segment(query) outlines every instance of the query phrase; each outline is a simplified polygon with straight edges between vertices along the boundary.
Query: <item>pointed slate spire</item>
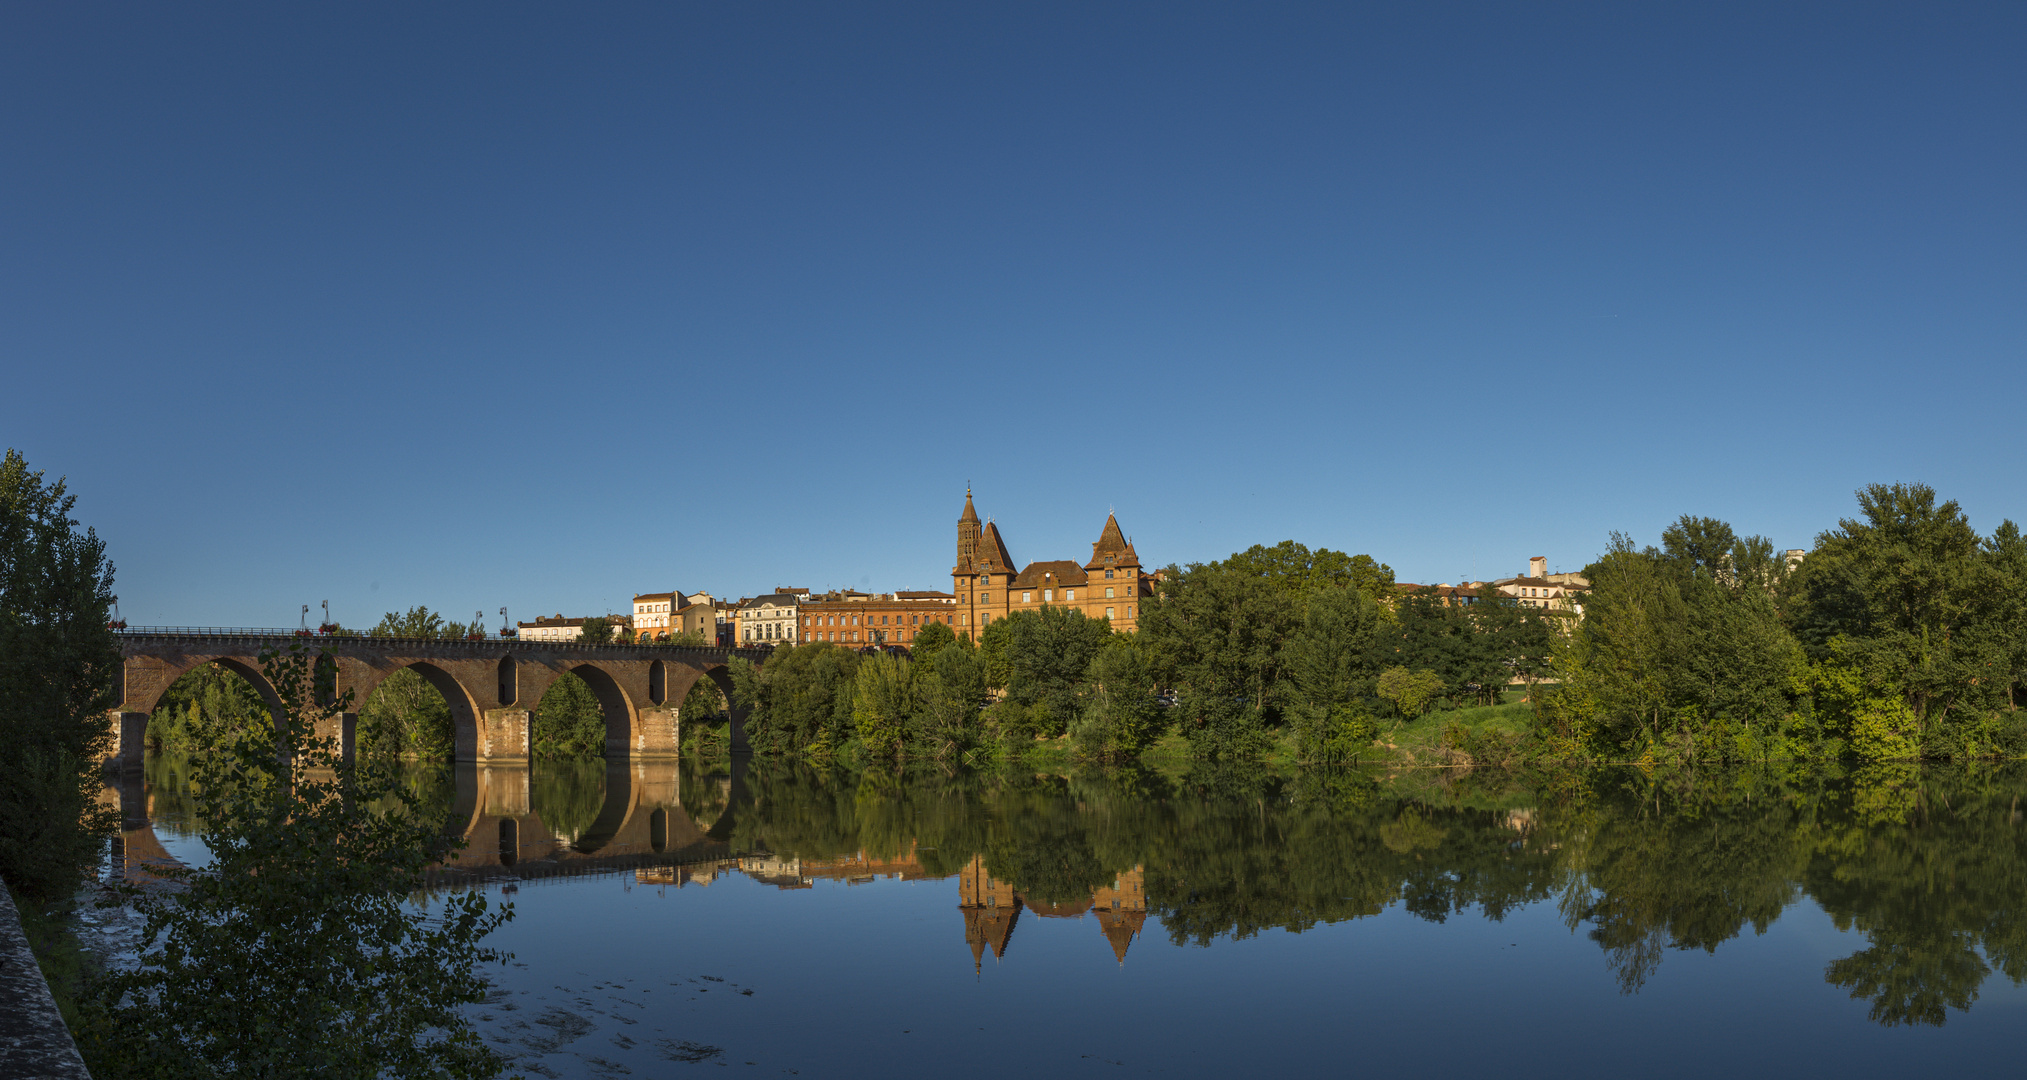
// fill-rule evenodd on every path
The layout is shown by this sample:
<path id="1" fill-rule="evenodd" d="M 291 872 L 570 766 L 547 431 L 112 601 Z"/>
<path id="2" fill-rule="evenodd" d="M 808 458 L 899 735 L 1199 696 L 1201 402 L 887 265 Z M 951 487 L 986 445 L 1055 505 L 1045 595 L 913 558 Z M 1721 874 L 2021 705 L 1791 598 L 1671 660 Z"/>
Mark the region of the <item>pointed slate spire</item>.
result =
<path id="1" fill-rule="evenodd" d="M 1099 539 L 1094 546 L 1094 553 L 1123 550 L 1129 545 L 1114 515 L 1109 514 Z"/>
<path id="2" fill-rule="evenodd" d="M 971 488 L 967 486 L 964 509 L 960 519 L 960 524 L 967 523 L 975 524 L 979 522 L 979 518 L 974 508 Z"/>

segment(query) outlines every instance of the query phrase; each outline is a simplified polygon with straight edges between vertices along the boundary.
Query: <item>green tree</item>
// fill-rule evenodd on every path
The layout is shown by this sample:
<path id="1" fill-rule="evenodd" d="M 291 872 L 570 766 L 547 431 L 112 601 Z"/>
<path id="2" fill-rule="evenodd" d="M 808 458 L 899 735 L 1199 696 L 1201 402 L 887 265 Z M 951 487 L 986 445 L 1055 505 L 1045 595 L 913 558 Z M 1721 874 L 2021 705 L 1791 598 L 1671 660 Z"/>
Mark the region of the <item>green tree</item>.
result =
<path id="1" fill-rule="evenodd" d="M 1352 555 L 1327 549 L 1310 550 L 1295 541 L 1285 540 L 1272 547 L 1254 546 L 1225 560 L 1224 565 L 1235 573 L 1254 578 L 1263 585 L 1280 593 L 1287 602 L 1298 605 L 1321 590 L 1349 588 L 1361 593 L 1378 605 L 1390 600 L 1395 580 L 1393 569 L 1364 554 Z"/>
<path id="2" fill-rule="evenodd" d="M 614 643 L 618 631 L 617 620 L 609 617 L 587 618 L 581 625 L 578 643 L 597 645 Z"/>
<path id="3" fill-rule="evenodd" d="M 958 640 L 954 632 L 948 625 L 941 623 L 929 623 L 919 630 L 910 645 L 910 655 L 912 660 L 927 667 L 933 666 L 935 655 Z"/>
<path id="4" fill-rule="evenodd" d="M 1093 658 L 1087 676 L 1089 690 L 1078 720 L 1072 727 L 1072 736 L 1082 756 L 1094 759 L 1132 760 L 1159 736 L 1168 718 L 1148 653 L 1135 634 L 1119 634 L 1109 639 Z"/>
<path id="5" fill-rule="evenodd" d="M 1790 751 L 1790 717 L 1806 682 L 1803 654 L 1783 620 L 1778 596 L 1786 569 L 1765 538 L 1740 538 L 1723 521 L 1685 516 L 1664 532 L 1664 549 L 1638 549 L 1629 538 L 1615 533 L 1608 553 L 1586 571 L 1592 583 L 1583 619 L 1557 662 L 1562 685 L 1550 693 L 1543 719 L 1568 717 L 1573 700 L 1584 701 L 1609 752 L 1641 753 L 1657 745 L 1676 758 L 1762 758 Z"/>
<path id="6" fill-rule="evenodd" d="M 987 626 L 979 642 L 989 684 L 1005 690 L 1007 700 L 1025 716 L 1022 733 L 1051 738 L 1062 735 L 1081 709 L 1092 661 L 1112 635 L 1109 619 L 1091 619 L 1076 609 L 1046 604 L 1038 610 L 1016 612 Z"/>
<path id="7" fill-rule="evenodd" d="M 898 755 L 907 732 L 912 725 L 920 704 L 912 666 L 908 661 L 885 653 L 878 653 L 862 660 L 856 668 L 852 701 L 852 716 L 856 733 L 870 755 L 878 759 L 890 759 Z"/>
<path id="8" fill-rule="evenodd" d="M 418 604 L 404 613 L 387 612 L 379 622 L 366 633 L 372 637 L 435 639 L 462 636 L 462 625 L 445 621 L 444 616 Z"/>
<path id="9" fill-rule="evenodd" d="M 507 959 L 479 943 L 511 915 L 511 909 L 493 910 L 478 890 L 432 900 L 416 896 L 425 871 L 460 844 L 390 770 L 344 762 L 332 741 L 314 736 L 318 712 L 309 705 L 313 657 L 299 649 L 263 657 L 264 673 L 286 703 L 278 726 L 205 727 L 206 753 L 192 759 L 191 799 L 211 864 L 202 870 L 164 870 L 181 888 L 133 895 L 133 903 L 146 919 L 137 967 L 110 977 L 107 995 L 79 1025 L 94 1075 L 169 1078 L 280 1076 L 381 1077 L 477 1077 L 497 1075 L 503 1063 L 479 1039 L 459 1008 L 483 1000 L 487 987 L 474 965 Z"/>
<path id="10" fill-rule="evenodd" d="M 251 684 L 237 673 L 217 663 L 205 663 L 193 668 L 180 677 L 163 693 L 150 717 L 148 728 L 148 741 L 152 747 L 186 751 L 196 746 L 195 733 L 205 719 L 235 727 L 260 723 L 272 723 L 271 711 Z"/>
<path id="11" fill-rule="evenodd" d="M 96 806 L 101 759 L 113 749 L 107 711 L 118 703 L 112 689 L 121 662 L 118 644 L 107 623 L 114 569 L 104 558 L 104 543 L 70 517 L 75 501 L 61 480 L 49 484 L 11 448 L 0 462 L 0 762 L 0 876 L 11 887 L 38 898 L 66 897 L 94 870 L 115 815 Z"/>
<path id="12" fill-rule="evenodd" d="M 1284 672 L 1282 649 L 1300 614 L 1283 589 L 1263 586 L 1259 573 L 1210 563 L 1168 569 L 1156 597 L 1141 606 L 1140 634 L 1151 651 L 1159 678 L 1176 693 L 1177 725 L 1197 757 L 1218 758 L 1250 755 L 1263 747 Z"/>
<path id="13" fill-rule="evenodd" d="M 918 647 L 912 660 L 922 704 L 915 718 L 912 740 L 924 755 L 940 759 L 960 755 L 980 741 L 980 710 L 987 697 L 985 664 L 969 639 L 957 638 L 946 629 L 926 653 Z"/>
<path id="14" fill-rule="evenodd" d="M 747 711 L 747 738 L 756 749 L 826 755 L 842 747 L 851 734 L 856 670 L 861 659 L 855 651 L 824 642 L 776 648 L 761 666 L 735 656 L 731 666 L 735 697 Z"/>
<path id="15" fill-rule="evenodd" d="M 1300 751 L 1307 760 L 1343 760 L 1371 742 L 1378 730 L 1364 701 L 1373 696 L 1384 629 L 1380 606 L 1365 592 L 1351 587 L 1326 587 L 1309 596 L 1303 623 L 1293 632 L 1283 652 L 1292 684 L 1294 701 L 1291 712 L 1295 717 Z"/>
<path id="16" fill-rule="evenodd" d="M 1381 672 L 1376 679 L 1376 695 L 1393 704 L 1400 714 L 1411 719 L 1423 715 L 1445 687 L 1441 676 L 1431 671 L 1412 671 L 1405 667 L 1395 666 Z"/>
<path id="17" fill-rule="evenodd" d="M 453 721 L 449 706 L 439 691 L 411 667 L 390 673 L 369 695 L 359 711 L 358 741 L 361 753 L 378 757 L 405 757 L 429 760 L 448 759 L 456 747 Z"/>
<path id="18" fill-rule="evenodd" d="M 2024 736 L 2017 717 L 1995 715 L 2014 706 L 2012 691 L 2023 652 L 2017 615 L 2021 609 L 2017 528 L 2005 522 L 1989 541 L 1979 538 L 1956 501 L 1939 502 L 1933 489 L 1921 484 L 1871 485 L 1857 493 L 1861 515 L 1822 535 L 1801 568 L 1790 608 L 1797 634 L 1818 663 L 1850 663 L 1876 691 L 1900 697 L 1910 719 L 1905 741 L 1924 754 L 1976 756 L 2019 747 Z M 1852 718 L 1830 717 L 1831 725 L 1848 724 Z M 1867 752 L 1854 734 L 1854 747 Z"/>
<path id="19" fill-rule="evenodd" d="M 534 755 L 541 758 L 579 758 L 603 756 L 606 744 L 606 720 L 603 707 L 588 684 L 576 673 L 566 672 L 557 677 L 545 692 L 535 711 L 531 741 Z"/>

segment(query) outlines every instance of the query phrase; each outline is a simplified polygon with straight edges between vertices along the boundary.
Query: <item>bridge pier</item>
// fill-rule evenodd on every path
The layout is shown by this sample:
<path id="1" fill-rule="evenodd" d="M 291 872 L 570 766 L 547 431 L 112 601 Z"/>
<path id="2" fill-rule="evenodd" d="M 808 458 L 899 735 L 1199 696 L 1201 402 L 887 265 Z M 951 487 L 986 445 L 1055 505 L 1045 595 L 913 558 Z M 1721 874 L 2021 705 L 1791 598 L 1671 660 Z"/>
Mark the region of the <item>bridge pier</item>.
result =
<path id="1" fill-rule="evenodd" d="M 747 709 L 734 703 L 729 703 L 729 711 L 730 752 L 734 755 L 750 755 L 752 750 L 746 733 Z"/>
<path id="2" fill-rule="evenodd" d="M 137 773 L 142 769 L 145 755 L 145 737 L 150 714 L 146 712 L 112 710 L 108 717 L 115 744 L 113 753 L 104 760 L 103 767 L 106 771 L 117 771 L 125 773 Z"/>
<path id="3" fill-rule="evenodd" d="M 478 727 L 476 744 L 469 759 L 480 762 L 525 763 L 531 758 L 532 718 L 530 710 L 523 708 L 492 708 L 483 710 Z"/>
<path id="4" fill-rule="evenodd" d="M 314 730 L 315 737 L 333 740 L 342 762 L 352 763 L 356 756 L 358 712 L 337 712 L 318 722 Z"/>
<path id="5" fill-rule="evenodd" d="M 679 708 L 674 706 L 647 706 L 639 709 L 635 736 L 629 749 L 628 758 L 671 758 L 679 756 Z"/>

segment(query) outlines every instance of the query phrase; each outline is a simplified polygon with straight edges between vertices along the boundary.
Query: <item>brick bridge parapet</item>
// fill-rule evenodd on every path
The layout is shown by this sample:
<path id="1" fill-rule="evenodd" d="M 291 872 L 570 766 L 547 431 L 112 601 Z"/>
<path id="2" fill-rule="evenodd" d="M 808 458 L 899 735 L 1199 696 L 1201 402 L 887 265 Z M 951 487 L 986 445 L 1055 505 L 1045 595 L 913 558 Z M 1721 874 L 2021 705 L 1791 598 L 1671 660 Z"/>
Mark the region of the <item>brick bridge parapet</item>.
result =
<path id="1" fill-rule="evenodd" d="M 675 757 L 678 750 L 677 712 L 697 680 L 709 678 L 723 692 L 731 712 L 732 751 L 746 753 L 745 712 L 733 697 L 728 665 L 734 656 L 762 663 L 770 650 L 637 644 L 595 645 L 503 639 L 463 640 L 333 636 L 304 637 L 288 632 L 141 629 L 120 632 L 123 663 L 111 722 L 119 745 L 111 763 L 130 770 L 140 768 L 148 716 L 174 681 L 200 664 L 216 662 L 247 679 L 273 710 L 281 708 L 280 697 L 261 671 L 260 655 L 269 649 L 285 651 L 299 643 L 320 654 L 339 694 L 350 693 L 349 711 L 338 713 L 323 733 L 338 739 L 347 758 L 355 749 L 357 710 L 386 678 L 405 668 L 412 668 L 441 694 L 452 714 L 457 761 L 510 763 L 529 760 L 533 711 L 551 684 L 566 671 L 584 679 L 599 702 L 606 721 L 605 755 L 622 759 Z"/>

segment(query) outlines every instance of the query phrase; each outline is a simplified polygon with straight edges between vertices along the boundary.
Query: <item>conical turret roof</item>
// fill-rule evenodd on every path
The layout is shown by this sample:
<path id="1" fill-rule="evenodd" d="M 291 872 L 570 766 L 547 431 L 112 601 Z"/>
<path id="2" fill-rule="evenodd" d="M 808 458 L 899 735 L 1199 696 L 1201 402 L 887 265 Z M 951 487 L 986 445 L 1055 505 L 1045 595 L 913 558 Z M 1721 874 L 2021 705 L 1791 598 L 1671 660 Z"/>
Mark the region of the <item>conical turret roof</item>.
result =
<path id="1" fill-rule="evenodd" d="M 974 508 L 971 489 L 967 487 L 964 507 L 959 524 L 977 524 L 980 520 Z"/>
<path id="2" fill-rule="evenodd" d="M 1094 542 L 1091 560 L 1086 565 L 1086 569 L 1096 569 L 1106 565 L 1106 558 L 1110 557 L 1112 566 L 1138 566 L 1137 557 L 1132 545 L 1117 522 L 1115 514 L 1109 514 L 1098 541 Z"/>
<path id="3" fill-rule="evenodd" d="M 1015 567 L 1008 550 L 994 523 L 989 521 L 984 524 L 978 557 L 986 563 L 988 571 L 994 573 L 1013 573 Z"/>

